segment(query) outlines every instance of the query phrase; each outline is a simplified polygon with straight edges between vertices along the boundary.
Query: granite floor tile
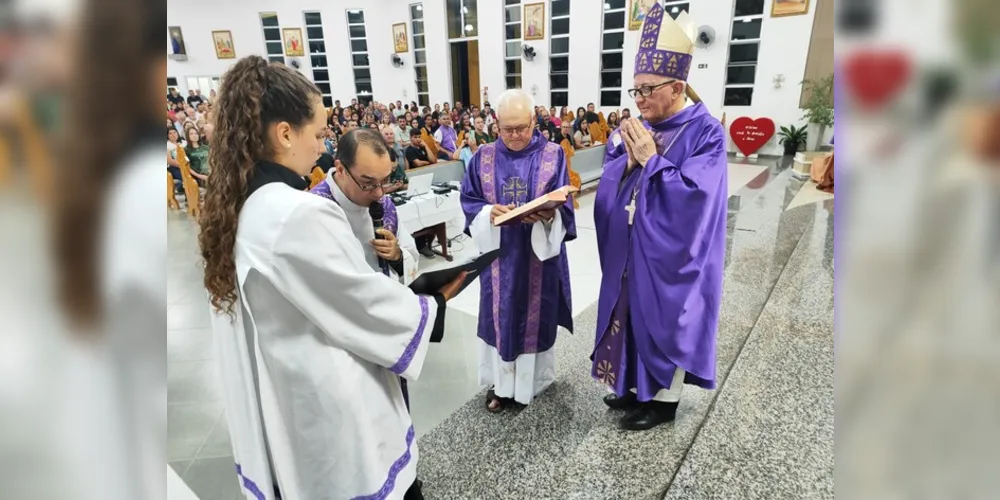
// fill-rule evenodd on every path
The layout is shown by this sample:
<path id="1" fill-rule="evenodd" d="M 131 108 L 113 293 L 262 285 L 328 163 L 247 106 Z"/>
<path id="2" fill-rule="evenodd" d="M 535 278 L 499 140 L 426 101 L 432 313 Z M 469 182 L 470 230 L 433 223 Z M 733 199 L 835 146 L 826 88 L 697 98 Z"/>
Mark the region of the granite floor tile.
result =
<path id="1" fill-rule="evenodd" d="M 194 361 L 181 361 L 169 362 L 167 367 L 168 403 L 216 402 L 222 400 L 222 394 L 214 359 Z"/>
<path id="2" fill-rule="evenodd" d="M 182 460 L 180 461 L 176 461 L 168 462 L 168 464 L 174 471 L 179 477 L 183 477 L 193 460 Z"/>
<path id="3" fill-rule="evenodd" d="M 824 266 L 825 248 L 832 245 L 832 232 L 820 220 L 800 241 L 769 301 L 721 390 L 715 405 L 667 492 L 666 499 L 833 499 L 833 448 L 834 428 L 833 383 L 833 276 Z M 724 469 L 732 473 L 720 474 Z"/>

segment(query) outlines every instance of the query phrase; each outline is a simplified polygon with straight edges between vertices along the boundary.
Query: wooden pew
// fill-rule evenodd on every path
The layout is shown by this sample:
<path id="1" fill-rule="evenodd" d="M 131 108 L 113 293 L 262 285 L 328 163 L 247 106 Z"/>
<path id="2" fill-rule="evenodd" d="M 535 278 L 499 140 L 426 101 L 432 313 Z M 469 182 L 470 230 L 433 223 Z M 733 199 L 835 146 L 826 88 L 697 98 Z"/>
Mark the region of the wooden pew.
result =
<path id="1" fill-rule="evenodd" d="M 182 175 L 182 182 L 187 202 L 187 210 L 188 214 L 194 217 L 200 217 L 200 189 L 195 178 L 191 175 L 190 164 L 185 151 L 182 147 L 177 147 L 177 159 Z"/>

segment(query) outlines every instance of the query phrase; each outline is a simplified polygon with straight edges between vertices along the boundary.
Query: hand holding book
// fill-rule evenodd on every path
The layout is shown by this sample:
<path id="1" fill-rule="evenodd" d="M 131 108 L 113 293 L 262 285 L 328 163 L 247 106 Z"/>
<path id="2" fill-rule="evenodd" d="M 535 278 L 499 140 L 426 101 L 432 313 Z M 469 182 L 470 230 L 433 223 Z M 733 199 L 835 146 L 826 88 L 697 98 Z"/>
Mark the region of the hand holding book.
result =
<path id="1" fill-rule="evenodd" d="M 567 185 L 555 190 L 519 207 L 495 205 L 491 213 L 491 219 L 494 226 L 507 226 L 518 222 L 531 223 L 549 220 L 554 216 L 554 210 L 568 201 L 570 195 L 578 191 L 576 187 Z"/>

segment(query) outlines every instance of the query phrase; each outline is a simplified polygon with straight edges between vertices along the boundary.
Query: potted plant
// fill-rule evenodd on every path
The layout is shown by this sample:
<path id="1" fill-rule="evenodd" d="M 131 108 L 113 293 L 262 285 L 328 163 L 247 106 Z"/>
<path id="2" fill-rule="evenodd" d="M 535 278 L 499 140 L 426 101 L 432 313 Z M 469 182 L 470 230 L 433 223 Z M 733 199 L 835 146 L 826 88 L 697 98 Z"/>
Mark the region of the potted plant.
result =
<path id="1" fill-rule="evenodd" d="M 794 124 L 789 127 L 782 126 L 778 134 L 781 138 L 778 143 L 784 145 L 784 156 L 794 155 L 800 148 L 805 149 L 808 136 L 807 125 L 797 128 Z"/>
<path id="2" fill-rule="evenodd" d="M 833 126 L 834 122 L 833 91 L 833 73 L 826 77 L 818 81 L 806 80 L 802 83 L 808 94 L 808 98 L 804 107 L 804 119 L 819 126 L 815 150 L 819 151 L 826 127 Z"/>

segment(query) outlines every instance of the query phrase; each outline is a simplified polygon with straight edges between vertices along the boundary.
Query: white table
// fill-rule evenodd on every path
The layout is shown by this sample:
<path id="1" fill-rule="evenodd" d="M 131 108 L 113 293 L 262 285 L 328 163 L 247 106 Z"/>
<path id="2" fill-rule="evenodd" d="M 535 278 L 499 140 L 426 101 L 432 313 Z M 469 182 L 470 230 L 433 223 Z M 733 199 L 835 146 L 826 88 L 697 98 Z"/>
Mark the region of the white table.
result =
<path id="1" fill-rule="evenodd" d="M 459 221 L 459 227 L 464 226 L 464 214 L 461 207 L 459 191 L 451 191 L 446 194 L 427 193 L 410 199 L 404 205 L 397 205 L 397 215 L 401 226 L 411 233 L 417 233 L 432 234 L 437 237 L 442 249 L 439 253 L 448 260 L 452 260 L 447 249 L 448 240 L 447 229 L 448 222 L 455 220 Z"/>

